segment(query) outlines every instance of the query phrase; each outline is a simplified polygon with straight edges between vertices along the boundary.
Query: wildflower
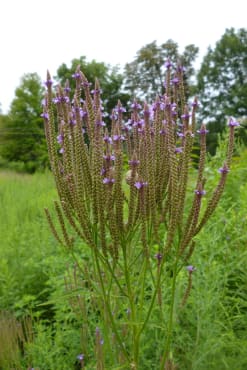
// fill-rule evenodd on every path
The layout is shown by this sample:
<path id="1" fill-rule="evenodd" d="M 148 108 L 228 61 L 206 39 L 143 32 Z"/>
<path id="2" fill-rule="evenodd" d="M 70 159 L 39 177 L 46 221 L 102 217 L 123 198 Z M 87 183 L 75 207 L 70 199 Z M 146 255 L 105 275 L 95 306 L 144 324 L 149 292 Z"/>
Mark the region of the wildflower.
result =
<path id="1" fill-rule="evenodd" d="M 196 195 L 201 196 L 205 195 L 206 193 L 206 191 L 202 189 L 195 189 L 194 191 Z"/>
<path id="2" fill-rule="evenodd" d="M 81 361 L 84 359 L 84 354 L 79 354 L 77 357 L 78 360 Z"/>
<path id="3" fill-rule="evenodd" d="M 122 135 L 113 135 L 113 141 L 124 141 L 125 139 L 126 138 Z"/>
<path id="4" fill-rule="evenodd" d="M 182 117 L 180 118 L 185 119 L 189 119 L 191 115 L 192 114 L 186 113 L 180 116 Z"/>
<path id="5" fill-rule="evenodd" d="M 130 164 L 128 165 L 135 166 L 139 165 L 140 161 L 136 159 L 132 159 L 131 161 L 130 159 L 128 163 Z"/>
<path id="6" fill-rule="evenodd" d="M 64 135 L 60 134 L 57 136 L 57 142 L 61 145 L 63 142 L 64 137 L 62 136 Z"/>
<path id="7" fill-rule="evenodd" d="M 222 166 L 224 167 L 219 168 L 218 172 L 222 174 L 227 174 L 230 170 L 227 166 L 227 165 Z"/>
<path id="8" fill-rule="evenodd" d="M 49 114 L 46 112 L 42 113 L 40 116 L 43 118 L 48 120 L 49 118 Z"/>
<path id="9" fill-rule="evenodd" d="M 188 265 L 190 266 L 186 266 L 187 271 L 190 273 L 191 273 L 197 269 L 192 265 Z"/>
<path id="10" fill-rule="evenodd" d="M 54 82 L 50 79 L 49 79 L 45 81 L 44 82 L 44 83 L 46 86 L 47 87 L 51 86 L 53 83 Z"/>
<path id="11" fill-rule="evenodd" d="M 159 251 L 157 254 L 156 253 L 154 257 L 159 261 L 161 260 L 163 256 L 162 255 Z"/>
<path id="12" fill-rule="evenodd" d="M 131 105 L 131 108 L 135 110 L 140 110 L 142 108 L 140 104 L 138 103 L 136 102 L 138 101 L 134 101 Z"/>
<path id="13" fill-rule="evenodd" d="M 148 185 L 148 183 L 146 182 L 140 181 L 136 181 L 138 182 L 135 182 L 134 186 L 139 190 Z"/>
<path id="14" fill-rule="evenodd" d="M 107 143 L 112 144 L 112 138 L 110 136 L 106 135 L 103 137 L 104 142 Z"/>
<path id="15" fill-rule="evenodd" d="M 103 127 L 106 125 L 104 121 L 98 120 L 96 120 L 96 126 Z"/>
<path id="16" fill-rule="evenodd" d="M 78 72 L 74 72 L 76 73 L 72 74 L 72 78 L 77 79 L 81 79 L 81 74 Z"/>
<path id="17" fill-rule="evenodd" d="M 61 148 L 59 151 L 60 154 L 63 154 L 64 152 L 64 148 Z"/>
<path id="18" fill-rule="evenodd" d="M 65 88 L 64 86 L 64 91 L 65 93 L 69 93 L 71 90 L 72 89 L 68 86 L 66 86 Z"/>
<path id="19" fill-rule="evenodd" d="M 170 60 L 168 59 L 165 63 L 165 65 L 164 63 L 165 68 L 170 69 L 172 66 L 172 64 Z"/>
<path id="20" fill-rule="evenodd" d="M 184 137 L 185 136 L 184 133 L 180 132 L 177 132 L 178 137 Z"/>
<path id="21" fill-rule="evenodd" d="M 210 130 L 208 130 L 204 127 L 203 127 L 199 130 L 197 130 L 197 133 L 203 135 L 207 134 L 209 131 Z"/>
<path id="22" fill-rule="evenodd" d="M 180 80 L 176 77 L 175 77 L 171 80 L 171 84 L 176 85 L 178 85 L 179 81 Z"/>
<path id="23" fill-rule="evenodd" d="M 228 124 L 229 127 L 235 127 L 240 126 L 240 123 L 236 121 L 234 121 L 232 117 L 231 117 Z"/>
<path id="24" fill-rule="evenodd" d="M 103 155 L 103 158 L 107 161 L 114 161 L 115 159 L 115 155 L 111 155 L 110 154 L 106 155 Z"/>
<path id="25" fill-rule="evenodd" d="M 113 178 L 106 178 L 106 176 L 103 180 L 103 184 L 111 184 L 115 183 L 115 179 Z"/>
<path id="26" fill-rule="evenodd" d="M 180 147 L 176 147 L 178 148 L 175 148 L 175 153 L 182 153 L 183 151 L 184 150 Z"/>

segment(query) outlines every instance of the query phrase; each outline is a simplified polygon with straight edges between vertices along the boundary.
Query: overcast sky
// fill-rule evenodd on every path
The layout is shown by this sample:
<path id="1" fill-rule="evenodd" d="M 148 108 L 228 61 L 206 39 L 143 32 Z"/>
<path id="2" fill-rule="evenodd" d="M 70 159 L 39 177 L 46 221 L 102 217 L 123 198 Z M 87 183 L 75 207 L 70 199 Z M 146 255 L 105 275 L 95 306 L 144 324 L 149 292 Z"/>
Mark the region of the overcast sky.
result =
<path id="1" fill-rule="evenodd" d="M 0 41 L 1 45 L 0 66 L 0 101 L 4 113 L 6 113 L 14 96 L 15 89 L 20 83 L 20 78 L 25 73 L 37 72 L 44 81 L 48 68 L 53 76 L 57 69 L 63 62 L 69 65 L 72 59 L 86 56 L 88 61 L 95 60 L 112 65 L 122 65 L 133 60 L 137 51 L 143 46 L 155 40 L 158 45 L 170 39 L 178 43 L 182 51 L 185 45 L 194 44 L 200 48 L 200 57 L 197 62 L 198 66 L 201 59 L 205 54 L 209 45 L 214 46 L 224 33 L 226 28 L 234 27 L 236 29 L 247 26 L 247 6 L 245 0 L 208 0 L 204 1 L 196 0 L 126 0 L 120 1 L 114 0 L 2 0 L 0 7 Z"/>

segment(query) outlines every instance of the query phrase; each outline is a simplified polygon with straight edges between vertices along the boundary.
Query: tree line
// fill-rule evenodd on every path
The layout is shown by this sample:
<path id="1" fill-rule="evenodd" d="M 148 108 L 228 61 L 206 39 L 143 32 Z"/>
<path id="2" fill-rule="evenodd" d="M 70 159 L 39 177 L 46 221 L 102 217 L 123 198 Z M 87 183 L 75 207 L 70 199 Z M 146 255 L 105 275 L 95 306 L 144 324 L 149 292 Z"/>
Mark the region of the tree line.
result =
<path id="1" fill-rule="evenodd" d="M 164 90 L 165 71 L 164 62 L 168 60 L 175 65 L 178 61 L 185 70 L 185 92 L 188 99 L 197 95 L 200 103 L 200 107 L 198 115 L 198 124 L 206 123 L 209 131 L 208 138 L 208 147 L 211 154 L 215 153 L 218 136 L 223 133 L 226 126 L 227 119 L 232 116 L 240 121 L 241 125 L 238 133 L 244 143 L 247 144 L 247 40 L 247 29 L 237 29 L 231 28 L 226 30 L 214 47 L 209 47 L 197 72 L 194 65 L 200 49 L 192 44 L 185 47 L 183 51 L 179 53 L 179 45 L 171 39 L 160 45 L 155 41 L 144 46 L 137 52 L 133 61 L 125 65 L 123 71 L 117 66 L 111 66 L 103 62 L 89 61 L 83 56 L 72 60 L 70 66 L 63 63 L 58 67 L 54 81 L 58 84 L 64 85 L 68 79 L 73 91 L 75 81 L 72 77 L 77 66 L 80 65 L 82 70 L 94 87 L 94 81 L 97 76 L 100 83 L 105 111 L 110 114 L 119 98 L 123 106 L 127 107 L 129 102 L 135 98 L 148 103 L 158 94 L 162 94 Z M 10 107 L 9 114 L 0 114 L 0 165 L 4 165 L 30 172 L 46 168 L 48 164 L 47 152 L 42 117 L 42 100 L 44 96 L 44 87 L 40 77 L 35 73 L 28 73 L 23 76 Z"/>

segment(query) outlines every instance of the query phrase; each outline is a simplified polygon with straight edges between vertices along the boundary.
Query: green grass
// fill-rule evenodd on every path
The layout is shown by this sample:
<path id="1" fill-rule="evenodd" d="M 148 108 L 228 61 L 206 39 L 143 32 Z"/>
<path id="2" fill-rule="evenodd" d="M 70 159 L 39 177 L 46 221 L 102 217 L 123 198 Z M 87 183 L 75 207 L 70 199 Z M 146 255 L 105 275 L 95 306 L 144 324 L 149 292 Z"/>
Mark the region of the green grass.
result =
<path id="1" fill-rule="evenodd" d="M 26 346 L 25 356 L 22 356 L 16 369 L 26 369 L 30 366 L 42 370 L 72 370 L 80 367 L 76 357 L 83 346 L 81 327 L 83 316 L 79 309 L 77 315 L 71 308 L 71 302 L 65 294 L 64 277 L 67 266 L 72 266 L 72 261 L 66 252 L 59 247 L 50 232 L 42 209 L 47 206 L 51 209 L 53 200 L 57 198 L 51 173 L 28 175 L 22 175 L 9 172 L 0 172 L 0 311 L 12 312 L 19 319 L 31 314 L 33 319 L 35 339 Z M 195 251 L 191 262 L 197 269 L 193 276 L 193 287 L 185 308 L 180 309 L 178 303 L 175 315 L 176 324 L 174 330 L 173 357 L 180 370 L 245 370 L 247 366 L 247 247 L 247 186 L 246 182 L 247 176 L 246 166 L 247 152 L 243 151 L 240 157 L 235 158 L 224 196 L 210 222 L 197 238 Z M 163 345 L 161 338 L 156 336 L 156 329 L 151 326 L 143 339 L 145 359 L 142 370 L 155 370 L 154 360 L 158 348 Z M 182 274 L 178 282 L 177 300 L 180 301 L 186 286 L 186 274 Z M 209 179 L 206 187 L 210 190 L 215 184 L 214 172 L 208 171 Z M 93 355 L 86 370 L 95 370 Z M 3 368 L 7 370 L 14 367 L 11 362 Z"/>

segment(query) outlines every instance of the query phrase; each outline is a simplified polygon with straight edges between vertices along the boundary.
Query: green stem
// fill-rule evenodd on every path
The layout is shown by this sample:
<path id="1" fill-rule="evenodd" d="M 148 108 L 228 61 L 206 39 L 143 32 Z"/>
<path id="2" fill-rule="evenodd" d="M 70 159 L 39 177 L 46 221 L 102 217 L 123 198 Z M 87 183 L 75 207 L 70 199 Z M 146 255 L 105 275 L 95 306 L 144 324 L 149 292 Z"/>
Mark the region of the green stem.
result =
<path id="1" fill-rule="evenodd" d="M 104 302 L 106 306 L 113 331 L 116 339 L 125 357 L 129 363 L 130 364 L 131 362 L 128 354 L 126 350 L 118 333 L 118 332 L 113 316 L 111 311 L 110 302 L 106 293 L 105 287 L 102 276 L 100 268 L 99 260 L 97 251 L 96 249 L 94 250 L 95 254 L 95 259 L 96 263 L 97 271 L 99 278 L 103 296 Z"/>
<path id="2" fill-rule="evenodd" d="M 136 315 L 134 299 L 130 281 L 129 270 L 127 262 L 126 248 L 123 248 L 124 266 L 124 272 L 127 289 L 130 306 L 132 326 L 132 331 L 133 351 L 133 359 L 135 366 L 136 370 L 138 366 L 139 343 L 139 338 L 137 335 L 136 319 Z"/>
<path id="3" fill-rule="evenodd" d="M 171 297 L 170 312 L 168 325 L 167 336 L 166 340 L 165 347 L 161 363 L 161 365 L 160 369 L 163 370 L 164 370 L 165 366 L 165 363 L 168 358 L 170 350 L 171 341 L 172 337 L 173 320 L 174 312 L 174 306 L 175 300 L 176 286 L 177 270 L 178 262 L 178 258 L 176 258 L 173 271 L 172 291 Z"/>

